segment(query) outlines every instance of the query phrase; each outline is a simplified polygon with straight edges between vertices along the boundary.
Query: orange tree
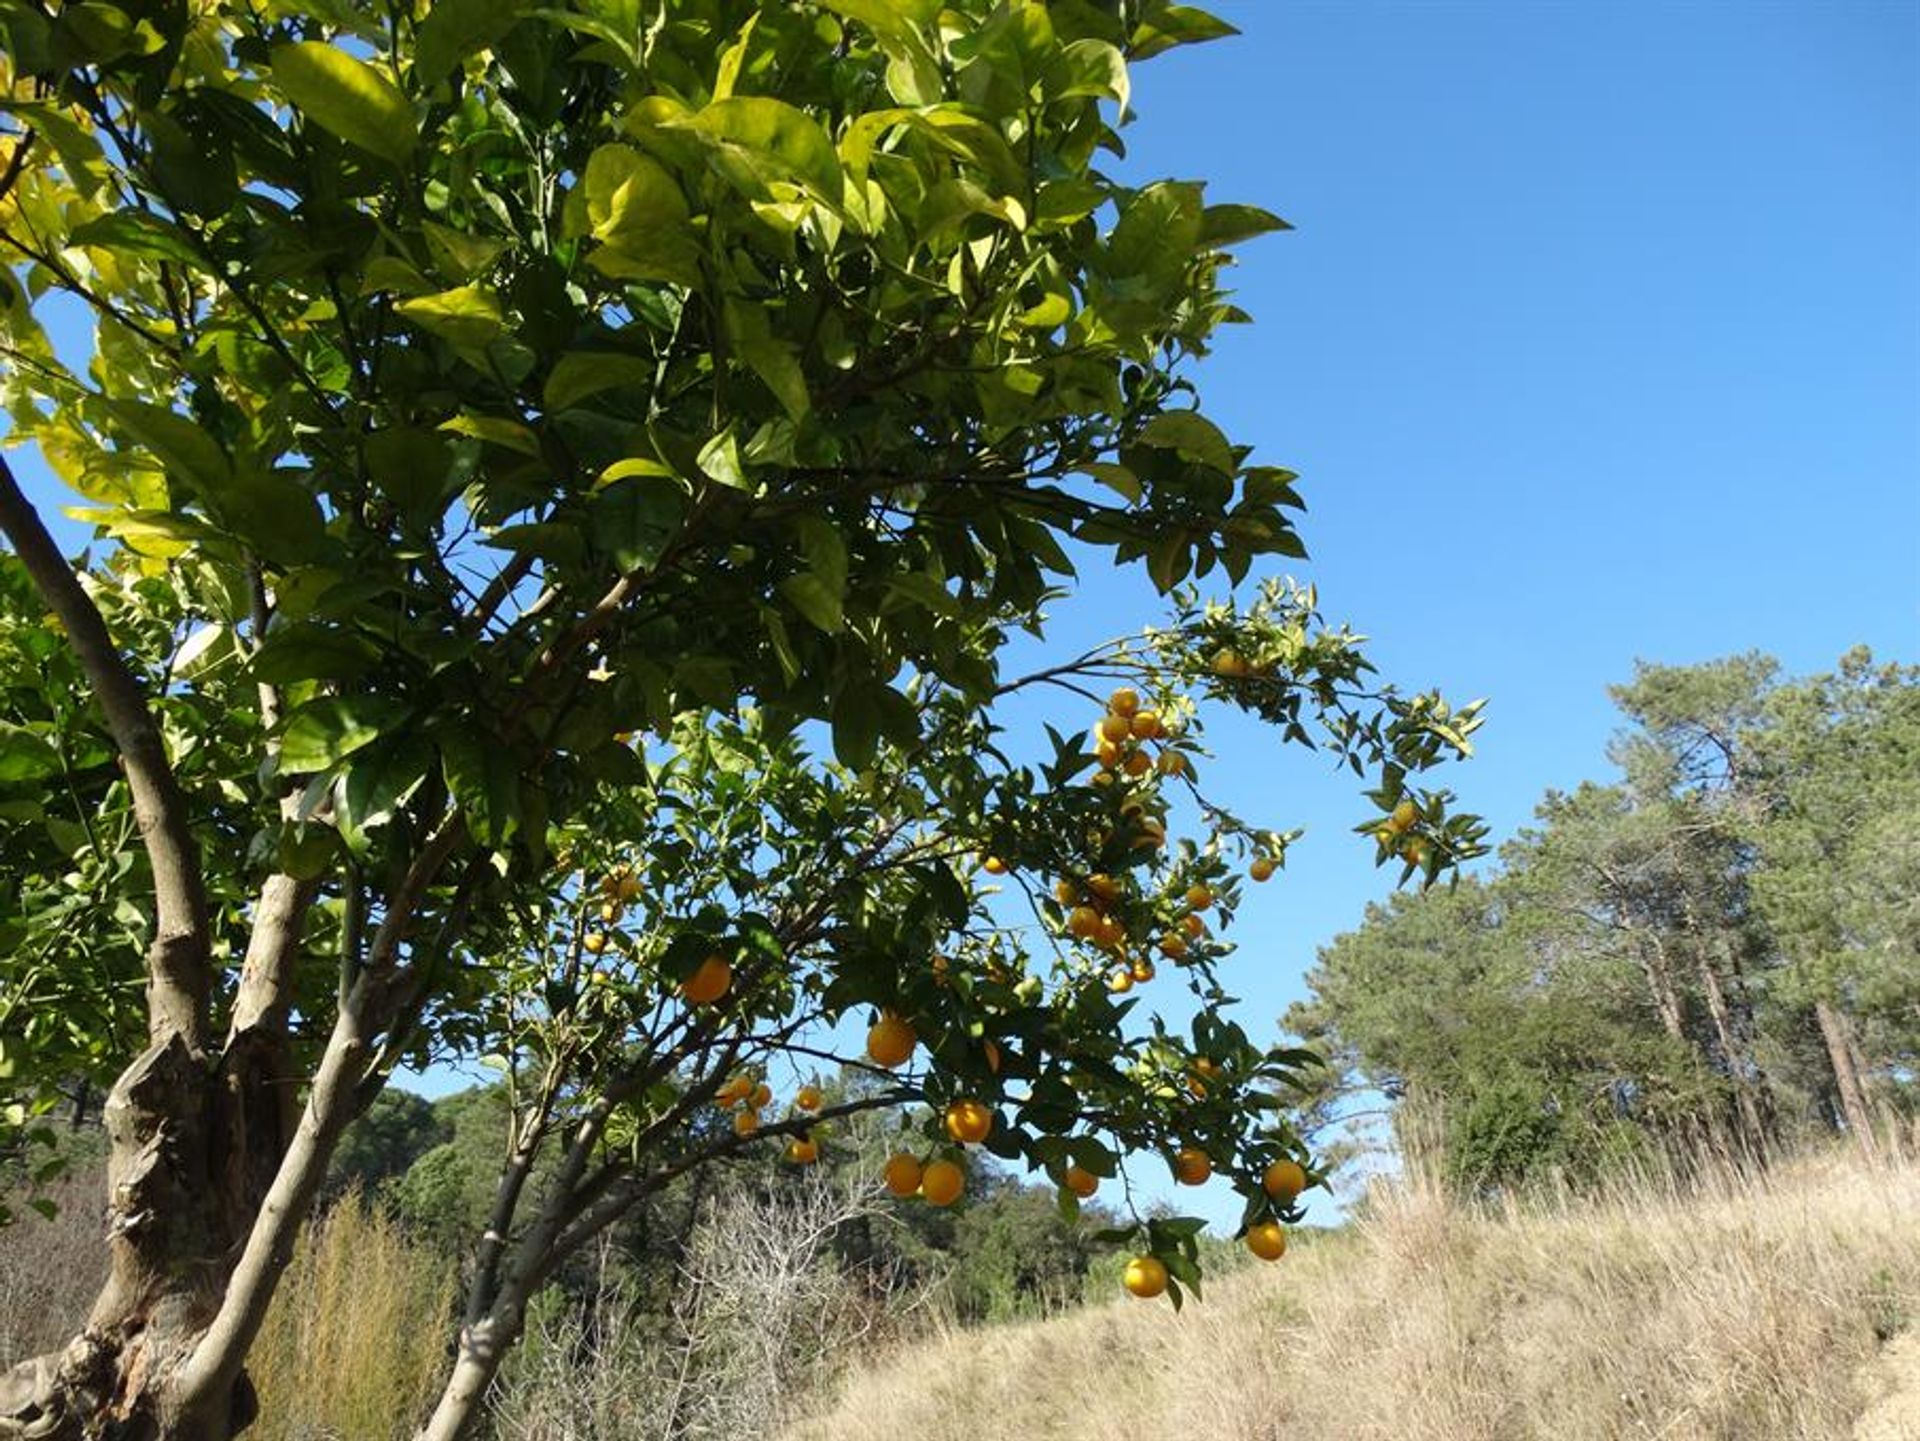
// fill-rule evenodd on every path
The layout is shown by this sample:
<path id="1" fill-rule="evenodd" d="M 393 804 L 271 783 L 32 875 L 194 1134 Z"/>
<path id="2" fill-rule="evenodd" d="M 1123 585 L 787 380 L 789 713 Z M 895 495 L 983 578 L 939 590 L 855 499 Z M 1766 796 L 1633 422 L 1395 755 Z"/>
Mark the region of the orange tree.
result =
<path id="1" fill-rule="evenodd" d="M 1431 878 L 1478 845 L 1478 827 L 1408 777 L 1464 747 L 1475 716 L 1374 685 L 1354 636 L 1321 625 L 1311 593 L 1272 581 L 1237 601 L 1202 598 L 1203 577 L 1237 588 L 1261 557 L 1299 555 L 1291 474 L 1254 463 L 1201 414 L 1183 368 L 1236 313 L 1218 283 L 1227 247 L 1281 223 L 1177 180 L 1129 187 L 1102 174 L 1138 60 L 1229 27 L 1166 0 L 619 0 L 272 3 L 0 0 L 4 394 L 14 443 L 34 442 L 108 545 L 67 560 L 9 469 L 0 472 L 3 847 L 12 865 L 4 1071 L 16 1133 L 63 1083 L 110 1075 L 106 1286 L 76 1341 L 0 1382 L 0 1436 L 228 1437 L 258 1411 L 243 1362 L 335 1144 L 400 1063 L 482 1057 L 507 1077 L 513 1121 L 489 1225 L 476 1238 L 447 1387 L 422 1436 L 465 1435 L 542 1279 L 653 1188 L 749 1146 L 787 1144 L 799 1164 L 837 1111 L 928 1102 L 929 1132 L 888 1170 L 936 1202 L 962 1191 L 969 1147 L 1045 1169 L 1077 1198 L 1134 1152 L 1235 1180 L 1263 1255 L 1308 1175 L 1298 1141 L 1267 1118 L 1299 1055 L 1263 1053 L 1227 1018 L 1218 967 L 1243 865 L 1264 879 L 1288 837 L 1247 825 L 1198 788 L 1202 701 L 1254 713 L 1284 742 L 1329 744 L 1364 777 L 1377 852 Z M 1165 627 L 1022 677 L 1000 655 L 1074 573 L 1068 546 L 1143 574 L 1171 603 Z M 1042 682 L 1085 689 L 1098 732 L 998 748 L 994 702 Z M 815 1111 L 772 1104 L 773 1060 L 866 1065 L 877 1078 Z M 1142 1289 L 1196 1284 L 1194 1221 L 1141 1223 Z M 1189 1032 L 1128 1020 L 1157 964 L 1204 1003 Z M 42 328 L 52 304 L 91 317 L 87 364 Z M 992 890 L 1032 899 L 1021 925 Z"/>

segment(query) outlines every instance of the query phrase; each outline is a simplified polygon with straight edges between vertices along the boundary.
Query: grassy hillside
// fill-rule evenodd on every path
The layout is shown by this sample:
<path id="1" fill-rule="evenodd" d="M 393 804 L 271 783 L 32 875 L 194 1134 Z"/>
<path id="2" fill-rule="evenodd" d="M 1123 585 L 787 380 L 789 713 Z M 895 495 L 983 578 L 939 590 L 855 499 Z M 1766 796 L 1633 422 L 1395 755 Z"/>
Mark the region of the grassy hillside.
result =
<path id="1" fill-rule="evenodd" d="M 835 1399 L 785 1441 L 970 1441 L 984 1432 L 1024 1441 L 1190 1436 L 1239 1441 L 1310 1435 L 1325 1441 L 1421 1437 L 1437 1441 L 1794 1438 L 1920 1438 L 1920 1295 L 1920 1163 L 1910 1159 L 1873 1170 L 1846 1154 L 1793 1164 L 1766 1178 L 1643 1179 L 1596 1201 L 1548 1197 L 1480 1214 L 1448 1202 L 1435 1187 L 1403 1183 L 1374 1196 L 1366 1219 L 1271 1266 L 1237 1272 L 1178 1317 L 1165 1305 L 1121 1300 L 1050 1321 L 949 1334 L 858 1372 Z"/>

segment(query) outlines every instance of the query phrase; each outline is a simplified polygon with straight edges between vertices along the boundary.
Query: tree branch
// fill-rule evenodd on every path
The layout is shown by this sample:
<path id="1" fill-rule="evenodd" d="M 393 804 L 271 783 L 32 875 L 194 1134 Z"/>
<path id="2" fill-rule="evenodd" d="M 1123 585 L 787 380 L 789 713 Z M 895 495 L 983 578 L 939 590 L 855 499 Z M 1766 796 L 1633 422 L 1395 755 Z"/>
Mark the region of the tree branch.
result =
<path id="1" fill-rule="evenodd" d="M 211 983 L 206 895 L 186 803 L 138 679 L 117 650 L 100 613 L 21 490 L 8 463 L 0 457 L 0 524 L 44 601 L 59 620 L 86 675 L 121 754 L 137 823 L 153 872 L 156 916 L 154 936 L 147 955 L 149 1032 L 156 1045 L 178 1034 L 196 1054 L 204 1050 Z"/>

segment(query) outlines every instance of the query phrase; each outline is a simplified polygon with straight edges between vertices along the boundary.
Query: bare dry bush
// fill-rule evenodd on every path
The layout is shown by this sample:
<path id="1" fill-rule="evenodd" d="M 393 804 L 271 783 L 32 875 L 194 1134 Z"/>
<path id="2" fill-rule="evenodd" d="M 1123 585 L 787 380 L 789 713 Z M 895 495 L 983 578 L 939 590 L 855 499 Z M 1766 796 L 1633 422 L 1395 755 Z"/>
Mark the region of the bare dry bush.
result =
<path id="1" fill-rule="evenodd" d="M 708 1202 L 684 1261 L 670 1317 L 663 1328 L 641 1325 L 629 1289 L 609 1281 L 586 1312 L 563 1310 L 543 1321 L 494 1394 L 494 1431 L 501 1441 L 706 1441 L 771 1435 L 792 1417 L 800 1400 L 828 1384 L 877 1333 L 902 1326 L 912 1307 L 888 1277 L 850 1277 L 833 1254 L 833 1240 L 851 1221 L 874 1213 L 877 1188 L 871 1177 L 839 1182 L 809 1175 L 771 1198 L 739 1193 Z"/>
<path id="2" fill-rule="evenodd" d="M 25 1205 L 26 1192 L 14 1202 L 18 1214 L 13 1224 L 0 1228 L 0 1369 L 62 1345 L 79 1330 L 105 1275 L 102 1208 L 102 1167 L 90 1161 L 35 1189 L 29 1194 L 58 1208 L 48 1217 Z"/>

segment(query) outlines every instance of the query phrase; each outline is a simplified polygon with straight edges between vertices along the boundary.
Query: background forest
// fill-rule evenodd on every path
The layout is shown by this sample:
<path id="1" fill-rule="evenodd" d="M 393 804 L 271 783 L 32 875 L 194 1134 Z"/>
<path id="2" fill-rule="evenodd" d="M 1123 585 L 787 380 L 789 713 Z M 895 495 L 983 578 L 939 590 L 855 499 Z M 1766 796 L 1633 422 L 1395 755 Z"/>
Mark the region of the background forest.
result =
<path id="1" fill-rule="evenodd" d="M 1619 1163 L 1707 1149 L 1756 1163 L 1818 1135 L 1845 1132 L 1871 1153 L 1877 1132 L 1914 1109 L 1920 1025 L 1920 673 L 1853 650 L 1830 673 L 1787 678 L 1773 659 L 1754 652 L 1694 666 L 1645 665 L 1611 693 L 1624 722 L 1609 754 L 1619 778 L 1548 793 L 1493 866 L 1451 888 L 1400 893 L 1322 951 L 1286 1024 L 1332 1061 L 1310 1121 L 1322 1134 L 1344 1132 L 1348 1153 L 1366 1148 L 1383 1115 L 1397 1121 L 1403 1143 L 1437 1145 L 1453 1180 L 1472 1191 L 1509 1185 L 1548 1169 L 1590 1178 Z"/>

